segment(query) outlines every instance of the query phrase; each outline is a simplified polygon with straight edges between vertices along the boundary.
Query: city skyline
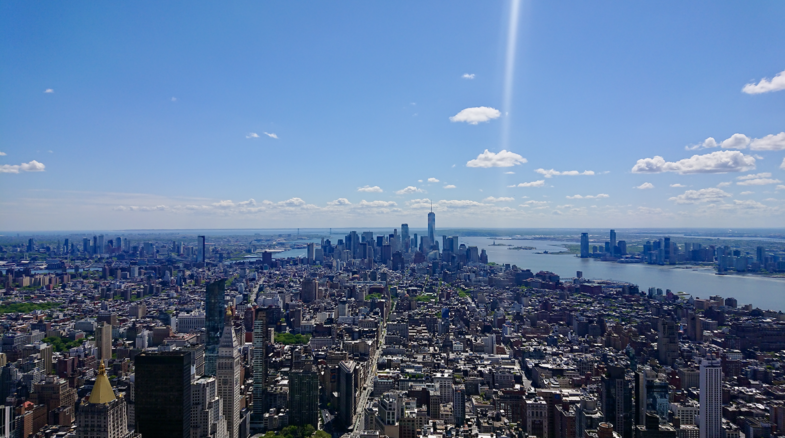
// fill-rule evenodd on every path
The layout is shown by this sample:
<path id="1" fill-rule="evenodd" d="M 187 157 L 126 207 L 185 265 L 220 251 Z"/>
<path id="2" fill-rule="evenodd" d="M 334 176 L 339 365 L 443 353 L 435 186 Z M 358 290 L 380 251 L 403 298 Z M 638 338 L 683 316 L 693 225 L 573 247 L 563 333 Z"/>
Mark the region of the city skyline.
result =
<path id="1" fill-rule="evenodd" d="M 667 2 L 654 5 L 554 4 L 516 1 L 493 4 L 456 3 L 397 6 L 357 3 L 315 5 L 306 11 L 289 4 L 237 4 L 233 9 L 191 5 L 187 14 L 176 5 L 52 5 L 48 8 L 14 2 L 3 4 L 1 52 L 13 67 L 0 72 L 4 98 L 0 108 L 0 231 L 100 229 L 244 228 L 385 226 L 417 222 L 432 206 L 444 227 L 780 227 L 785 215 L 785 127 L 782 123 L 785 94 L 785 47 L 759 42 L 785 38 L 778 21 L 785 9 L 782 3 L 689 5 Z M 725 28 L 742 30 L 730 33 L 704 31 Z"/>

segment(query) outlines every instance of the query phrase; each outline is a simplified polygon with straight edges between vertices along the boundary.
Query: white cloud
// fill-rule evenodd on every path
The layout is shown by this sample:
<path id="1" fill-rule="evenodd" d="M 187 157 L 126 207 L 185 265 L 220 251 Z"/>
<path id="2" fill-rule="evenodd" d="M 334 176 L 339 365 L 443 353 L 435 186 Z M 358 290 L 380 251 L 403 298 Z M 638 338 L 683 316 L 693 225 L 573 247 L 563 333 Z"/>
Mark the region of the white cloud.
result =
<path id="1" fill-rule="evenodd" d="M 503 150 L 497 153 L 491 152 L 486 149 L 483 153 L 479 154 L 476 159 L 471 160 L 466 163 L 466 167 L 480 168 L 503 167 L 510 167 L 526 163 L 527 159 L 518 154 L 509 151 Z"/>
<path id="2" fill-rule="evenodd" d="M 780 165 L 780 169 L 781 169 L 785 170 L 785 159 L 784 157 L 782 164 Z"/>
<path id="3" fill-rule="evenodd" d="M 465 122 L 474 125 L 494 119 L 499 118 L 501 114 L 499 110 L 489 107 L 474 107 L 472 108 L 467 108 L 462 110 L 456 115 L 449 118 L 451 122 Z"/>
<path id="4" fill-rule="evenodd" d="M 44 93 L 45 93 L 49 94 L 54 93 L 54 90 L 50 88 L 49 88 L 44 91 Z"/>
<path id="5" fill-rule="evenodd" d="M 0 165 L 0 173 L 12 173 L 17 174 L 21 172 L 41 172 L 45 171 L 45 165 L 35 160 L 30 161 L 30 162 L 17 165 Z"/>
<path id="6" fill-rule="evenodd" d="M 436 183 L 441 182 L 436 178 L 431 177 L 433 178 L 428 178 L 427 182 L 428 181 L 430 183 Z"/>
<path id="7" fill-rule="evenodd" d="M 515 174 L 515 172 L 513 171 L 507 171 L 509 172 L 505 172 L 505 174 L 510 175 Z"/>
<path id="8" fill-rule="evenodd" d="M 691 145 L 685 146 L 685 150 L 694 150 L 704 148 L 715 148 L 719 146 L 715 139 L 713 137 L 709 137 L 701 143 L 695 145 Z"/>
<path id="9" fill-rule="evenodd" d="M 344 206 L 351 205 L 351 202 L 346 198 L 339 198 L 333 201 L 330 201 L 326 204 L 333 206 Z"/>
<path id="10" fill-rule="evenodd" d="M 583 195 L 566 196 L 567 199 L 596 199 L 609 198 L 609 194 L 599 194 L 597 195 L 591 195 L 581 196 Z"/>
<path id="11" fill-rule="evenodd" d="M 737 182 L 737 185 L 742 186 L 748 186 L 753 185 L 757 186 L 762 185 L 777 184 L 783 182 L 778 179 L 766 178 L 755 178 Z"/>
<path id="12" fill-rule="evenodd" d="M 737 177 L 738 180 L 747 180 L 763 178 L 768 178 L 772 176 L 772 174 L 768 172 L 763 172 L 765 173 L 751 174 Z"/>
<path id="13" fill-rule="evenodd" d="M 362 200 L 358 205 L 361 207 L 369 207 L 373 208 L 386 207 L 396 206 L 397 204 L 396 202 L 392 201 L 383 201 L 379 200 L 375 201 L 370 201 Z"/>
<path id="14" fill-rule="evenodd" d="M 454 208 L 462 208 L 483 206 L 484 204 L 475 201 L 467 200 L 442 200 L 434 204 L 441 207 Z"/>
<path id="15" fill-rule="evenodd" d="M 751 139 L 744 134 L 736 133 L 727 139 L 722 142 L 720 146 L 724 149 L 744 149 L 751 143 Z"/>
<path id="16" fill-rule="evenodd" d="M 3 152 L 0 151 L 0 156 L 6 156 L 7 154 Z"/>
<path id="17" fill-rule="evenodd" d="M 407 186 L 406 188 L 396 191 L 396 194 L 401 195 L 405 195 L 415 193 L 421 193 L 424 191 L 414 186 Z"/>
<path id="18" fill-rule="evenodd" d="M 257 133 L 253 133 L 253 132 L 246 135 L 246 138 L 250 139 L 251 138 L 259 138 L 259 135 Z"/>
<path id="19" fill-rule="evenodd" d="M 278 138 L 277 134 L 273 133 L 264 132 L 264 134 L 271 138 L 278 139 Z"/>
<path id="20" fill-rule="evenodd" d="M 718 188 L 705 188 L 707 189 L 693 190 L 689 190 L 678 196 L 669 198 L 669 200 L 673 201 L 679 204 L 685 204 L 708 203 L 721 202 L 723 198 L 726 198 L 732 195 Z"/>
<path id="21" fill-rule="evenodd" d="M 219 208 L 231 208 L 235 207 L 235 203 L 233 201 L 229 200 L 222 200 L 220 201 L 212 204 L 214 207 Z"/>
<path id="22" fill-rule="evenodd" d="M 545 186 L 545 181 L 543 180 L 538 180 L 536 181 L 520 183 L 516 185 L 511 185 L 507 187 L 541 187 Z"/>
<path id="23" fill-rule="evenodd" d="M 366 185 L 362 187 L 360 187 L 356 190 L 359 192 L 376 193 L 381 193 L 384 191 L 378 186 L 372 186 Z"/>
<path id="24" fill-rule="evenodd" d="M 547 170 L 540 168 L 535 170 L 535 172 L 541 174 L 546 178 L 550 178 L 554 176 L 566 176 L 589 175 L 595 175 L 595 172 L 588 170 L 583 172 L 575 171 L 576 170 L 570 171 L 556 171 L 553 169 Z"/>
<path id="25" fill-rule="evenodd" d="M 475 74 L 472 74 L 466 73 L 462 75 L 463 80 L 464 79 L 468 79 L 470 80 L 475 78 Z"/>
<path id="26" fill-rule="evenodd" d="M 726 187 L 732 185 L 732 182 L 721 182 L 717 184 L 717 187 Z"/>
<path id="27" fill-rule="evenodd" d="M 757 138 L 751 141 L 750 149 L 755 150 L 766 150 L 770 151 L 777 150 L 785 150 L 785 132 L 782 132 L 778 134 L 771 134 L 766 136 L 762 138 Z"/>
<path id="28" fill-rule="evenodd" d="M 692 157 L 674 162 L 666 162 L 663 157 L 657 156 L 638 160 L 636 164 L 632 169 L 632 173 L 650 173 L 673 172 L 684 174 L 712 173 L 742 172 L 751 170 L 755 168 L 755 157 L 745 155 L 738 151 L 717 151 L 703 155 L 693 155 Z"/>
<path id="29" fill-rule="evenodd" d="M 287 200 L 279 202 L 278 205 L 288 207 L 297 207 L 302 206 L 306 204 L 305 201 L 300 198 L 296 197 L 295 198 L 291 198 Z"/>
<path id="30" fill-rule="evenodd" d="M 758 94 L 777 91 L 785 89 L 785 70 L 776 75 L 773 79 L 770 80 L 766 78 L 761 79 L 757 84 L 753 83 L 748 83 L 743 87 L 742 91 L 747 94 Z"/>
<path id="31" fill-rule="evenodd" d="M 648 182 L 645 182 L 639 186 L 634 187 L 634 188 L 642 190 L 649 189 L 654 189 L 654 185 L 653 184 Z"/>
<path id="32" fill-rule="evenodd" d="M 785 190 L 785 185 L 777 185 L 775 189 L 778 190 Z"/>
<path id="33" fill-rule="evenodd" d="M 449 184 L 450 185 L 446 185 L 442 188 L 447 189 L 455 189 L 456 187 L 455 185 Z"/>
<path id="34" fill-rule="evenodd" d="M 514 197 L 495 197 L 491 196 L 484 199 L 483 202 L 497 203 L 498 202 L 510 202 L 514 201 Z"/>
<path id="35" fill-rule="evenodd" d="M 739 194 L 741 195 L 750 195 L 755 193 L 751 191 L 750 191 L 744 191 Z"/>
<path id="36" fill-rule="evenodd" d="M 686 186 L 679 183 L 674 183 L 676 184 L 670 184 L 670 187 L 675 188 L 681 188 L 686 187 Z"/>

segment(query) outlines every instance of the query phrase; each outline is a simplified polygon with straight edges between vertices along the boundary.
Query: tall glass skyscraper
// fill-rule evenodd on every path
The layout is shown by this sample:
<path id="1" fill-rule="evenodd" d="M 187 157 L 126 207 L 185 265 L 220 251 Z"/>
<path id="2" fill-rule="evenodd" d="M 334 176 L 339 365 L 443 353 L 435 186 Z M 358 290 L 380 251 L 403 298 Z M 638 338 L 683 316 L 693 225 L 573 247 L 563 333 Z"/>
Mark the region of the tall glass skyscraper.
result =
<path id="1" fill-rule="evenodd" d="M 222 335 L 225 323 L 225 314 L 226 310 L 225 301 L 225 285 L 226 279 L 221 279 L 206 285 L 205 309 L 205 323 L 206 333 L 205 356 L 205 375 L 216 376 L 216 364 L 219 351 L 220 339 Z"/>
<path id="2" fill-rule="evenodd" d="M 589 238 L 588 233 L 581 233 L 580 248 L 580 257 L 583 258 L 588 258 L 589 256 Z"/>
<path id="3" fill-rule="evenodd" d="M 432 211 L 428 213 L 428 235 L 431 245 L 433 245 L 435 241 L 436 243 L 435 236 L 435 215 Z"/>
<path id="4" fill-rule="evenodd" d="M 266 412 L 265 400 L 267 371 L 266 356 L 266 350 L 268 333 L 267 326 L 267 313 L 265 308 L 260 308 L 255 310 L 255 314 L 252 339 L 253 343 L 252 363 L 253 383 L 253 408 L 251 418 L 251 429 L 255 431 L 264 429 L 264 415 Z"/>

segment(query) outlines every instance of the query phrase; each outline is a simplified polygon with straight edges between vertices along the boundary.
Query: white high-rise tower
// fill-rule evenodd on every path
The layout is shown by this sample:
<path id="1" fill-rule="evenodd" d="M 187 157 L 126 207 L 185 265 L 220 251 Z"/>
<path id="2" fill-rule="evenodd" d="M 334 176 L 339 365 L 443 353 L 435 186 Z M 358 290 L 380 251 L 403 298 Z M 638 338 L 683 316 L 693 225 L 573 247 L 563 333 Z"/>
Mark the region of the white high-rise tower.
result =
<path id="1" fill-rule="evenodd" d="M 700 404 L 700 438 L 721 438 L 722 428 L 722 374 L 721 361 L 713 356 L 710 356 L 702 360 L 700 367 L 700 394 L 699 398 Z"/>
<path id="2" fill-rule="evenodd" d="M 223 403 L 223 413 L 225 418 L 228 438 L 238 438 L 239 434 L 240 410 L 240 374 L 241 360 L 238 343 L 236 339 L 230 317 L 232 309 L 227 309 L 227 320 L 220 340 L 216 371 L 216 375 L 218 383 L 218 391 Z"/>

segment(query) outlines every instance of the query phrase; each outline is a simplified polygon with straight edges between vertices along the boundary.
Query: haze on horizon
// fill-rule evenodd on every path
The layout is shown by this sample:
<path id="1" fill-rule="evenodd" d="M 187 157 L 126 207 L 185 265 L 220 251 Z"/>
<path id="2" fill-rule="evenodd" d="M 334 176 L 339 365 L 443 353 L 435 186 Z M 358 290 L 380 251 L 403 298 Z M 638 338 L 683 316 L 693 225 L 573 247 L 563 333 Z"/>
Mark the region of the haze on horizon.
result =
<path id="1" fill-rule="evenodd" d="M 672 1 L 644 4 L 510 1 L 498 2 L 312 3 L 306 9 L 287 2 L 208 4 L 142 2 L 95 4 L 7 2 L 0 4 L 0 139 L 0 231 L 232 228 L 383 227 L 404 223 L 421 228 L 432 207 L 439 227 L 566 228 L 720 227 L 725 228 L 781 227 L 785 220 L 785 49 L 785 2 L 688 4 Z"/>

